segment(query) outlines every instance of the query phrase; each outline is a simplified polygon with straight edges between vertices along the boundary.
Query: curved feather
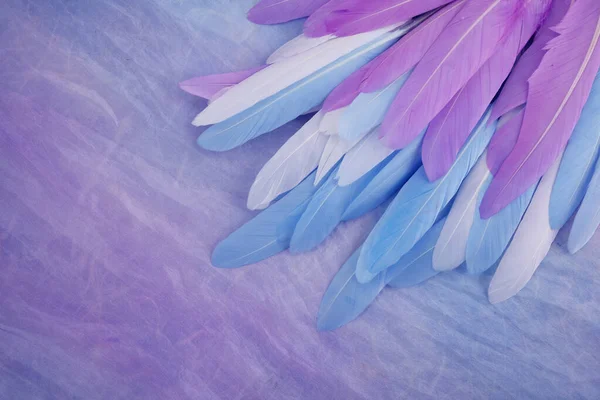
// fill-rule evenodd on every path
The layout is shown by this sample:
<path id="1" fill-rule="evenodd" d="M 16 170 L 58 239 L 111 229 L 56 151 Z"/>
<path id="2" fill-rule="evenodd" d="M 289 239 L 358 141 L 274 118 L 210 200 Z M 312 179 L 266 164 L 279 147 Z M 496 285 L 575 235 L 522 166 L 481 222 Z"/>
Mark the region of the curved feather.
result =
<path id="1" fill-rule="evenodd" d="M 531 278 L 547 254 L 558 232 L 550 227 L 548 210 L 552 188 L 556 177 L 560 160 L 557 160 L 541 180 L 530 204 L 517 230 L 511 243 L 505 253 L 491 282 L 488 293 L 490 302 L 494 304 L 506 300 L 519 292 Z"/>
<path id="2" fill-rule="evenodd" d="M 518 13 L 517 6 L 520 0 L 470 0 L 461 9 L 424 56 L 398 94 L 381 126 L 384 143 L 393 148 L 402 148 L 412 141 L 433 119 L 494 53 L 500 42 L 513 29 Z M 448 79 L 448 74 L 451 70 L 452 79 Z"/>
<path id="3" fill-rule="evenodd" d="M 357 218 L 373 210 L 382 204 L 396 193 L 421 166 L 420 154 L 421 148 L 421 140 L 416 140 L 410 145 L 393 156 L 383 167 L 380 171 L 369 183 L 366 187 L 351 203 L 348 207 L 343 216 L 343 220 L 349 220 Z"/>
<path id="4" fill-rule="evenodd" d="M 300 54 L 270 65 L 241 82 L 207 107 L 195 118 L 194 124 L 198 126 L 219 123 L 240 113 L 302 80 L 311 76 L 347 55 L 352 53 L 383 36 L 387 38 L 390 29 L 383 29 L 351 37 L 334 39 Z"/>
<path id="5" fill-rule="evenodd" d="M 560 24 L 554 30 L 560 34 L 548 43 L 548 50 L 538 68 L 529 80 L 529 90 L 523 123 L 517 143 L 498 171 L 488 189 L 482 203 L 481 214 L 485 218 L 495 214 L 524 192 L 543 175 L 563 150 L 575 126 L 590 92 L 595 77 L 600 67 L 600 2 L 593 0 L 578 0 L 573 4 Z"/>
<path id="6" fill-rule="evenodd" d="M 396 262 L 411 249 L 414 245 L 431 227 L 441 211 L 454 197 L 462 182 L 485 149 L 495 129 L 495 122 L 488 126 L 489 110 L 472 134 L 459 154 L 455 163 L 444 177 L 434 182 L 429 182 L 423 168 L 420 168 L 400 191 L 366 240 L 360 255 L 357 268 L 357 276 L 360 282 L 367 282 L 378 273 Z"/>
<path id="7" fill-rule="evenodd" d="M 561 163 L 553 190 L 550 202 L 550 224 L 552 228 L 557 229 L 565 224 L 575 212 L 583 199 L 594 171 L 594 166 L 598 157 L 600 146 L 600 73 L 596 78 L 589 97 L 584 107 L 580 118 L 566 147 Z"/>
<path id="8" fill-rule="evenodd" d="M 489 170 L 495 175 L 498 171 L 501 165 L 508 156 L 516 144 L 522 124 L 524 116 L 524 107 L 519 107 L 507 113 L 499 120 L 497 130 L 490 142 L 487 152 L 487 162 Z"/>
<path id="9" fill-rule="evenodd" d="M 246 70 L 228 73 L 196 77 L 179 83 L 179 87 L 186 92 L 196 96 L 198 96 L 208 100 L 211 100 L 221 92 L 234 86 L 267 66 L 261 66 Z"/>
<path id="10" fill-rule="evenodd" d="M 319 133 L 319 124 L 322 118 L 322 114 L 318 113 L 309 120 L 298 132 L 291 137 L 263 167 L 257 176 L 250 190 L 247 205 L 250 210 L 265 209 L 269 204 L 281 194 L 292 189 L 301 182 L 317 167 L 323 151 L 327 142 L 327 137 Z"/>
<path id="11" fill-rule="evenodd" d="M 398 32 L 391 32 L 383 37 L 361 48 L 314 74 L 269 98 L 264 100 L 247 110 L 221 123 L 215 125 L 206 130 L 198 139 L 198 144 L 206 149 L 218 151 L 229 150 L 265 133 L 281 126 L 322 103 L 328 93 L 354 71 L 390 46 L 397 37 Z"/>
<path id="12" fill-rule="evenodd" d="M 273 52 L 267 59 L 267 64 L 271 64 L 282 61 L 306 52 L 327 42 L 335 38 L 333 35 L 329 35 L 317 38 L 310 38 L 302 34 L 301 34 L 286 43 Z"/>
<path id="13" fill-rule="evenodd" d="M 438 271 L 447 271 L 457 268 L 465 262 L 469 235 L 474 222 L 479 194 L 483 189 L 491 174 L 487 167 L 485 153 L 484 153 L 461 186 L 441 233 L 433 254 L 433 268 Z"/>
<path id="14" fill-rule="evenodd" d="M 215 267 L 224 268 L 236 268 L 261 261 L 278 253 L 288 248 L 296 225 L 317 189 L 313 184 L 311 175 L 276 203 L 260 213 L 218 244 L 212 255 L 212 263 Z"/>
<path id="15" fill-rule="evenodd" d="M 250 21 L 259 24 L 278 24 L 309 16 L 330 0 L 262 0 L 249 10 L 247 17 Z"/>
<path id="16" fill-rule="evenodd" d="M 327 143 L 320 159 L 315 180 L 315 184 L 318 184 L 338 163 L 345 155 L 346 153 L 356 145 L 358 141 L 348 141 L 336 135 L 329 135 Z"/>
<path id="17" fill-rule="evenodd" d="M 568 248 L 571 253 L 575 253 L 585 246 L 591 239 L 600 224 L 600 158 L 596 163 L 594 173 L 590 181 L 588 188 L 574 220 L 569 236 L 568 243 Z"/>
<path id="18" fill-rule="evenodd" d="M 323 297 L 317 317 L 317 326 L 319 330 L 334 330 L 350 322 L 359 316 L 373 301 L 381 291 L 388 283 L 403 287 L 422 281 L 431 273 L 431 254 L 442 227 L 442 222 L 438 222 L 397 264 L 380 273 L 369 282 L 364 284 L 359 282 L 356 277 L 355 271 L 361 249 L 357 249 L 341 268 L 333 279 Z"/>
<path id="19" fill-rule="evenodd" d="M 348 206 L 357 195 L 362 191 L 378 172 L 377 168 L 351 185 L 343 187 L 338 186 L 335 181 L 335 171 L 331 173 L 326 181 L 313 196 L 306 210 L 302 215 L 294 231 L 290 245 L 290 252 L 295 253 L 304 252 L 312 250 L 325 240 L 334 230 L 342 220 L 342 216 Z"/>
<path id="20" fill-rule="evenodd" d="M 374 168 L 394 152 L 394 151 L 382 145 L 378 138 L 377 129 L 370 133 L 348 152 L 342 161 L 340 168 L 337 174 L 338 184 L 341 186 L 345 186 L 354 182 Z"/>

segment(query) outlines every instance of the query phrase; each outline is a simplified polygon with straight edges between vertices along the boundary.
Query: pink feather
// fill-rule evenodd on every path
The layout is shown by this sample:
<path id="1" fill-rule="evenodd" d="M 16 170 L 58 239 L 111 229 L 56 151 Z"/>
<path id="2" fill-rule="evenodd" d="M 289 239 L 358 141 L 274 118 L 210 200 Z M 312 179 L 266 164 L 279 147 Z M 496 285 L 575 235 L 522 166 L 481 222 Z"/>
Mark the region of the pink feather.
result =
<path id="1" fill-rule="evenodd" d="M 247 16 L 250 21 L 259 24 L 276 24 L 286 22 L 300 18 L 306 17 L 314 13 L 317 9 L 329 1 L 327 0 L 263 0 L 250 9 Z"/>
<path id="2" fill-rule="evenodd" d="M 516 145 L 501 166 L 485 194 L 481 207 L 481 214 L 484 219 L 495 214 L 523 193 L 545 173 L 563 150 L 578 120 L 600 66 L 600 2 L 596 0 L 576 0 L 560 23 L 554 30 L 560 35 L 548 43 L 546 53 L 539 67 L 529 79 L 529 90 L 523 123 Z"/>
<path id="3" fill-rule="evenodd" d="M 179 83 L 180 88 L 190 94 L 204 98 L 208 100 L 214 100 L 218 94 L 248 78 L 252 75 L 266 67 L 267 66 L 262 66 L 246 70 L 229 73 L 203 76 L 190 79 Z"/>
<path id="4" fill-rule="evenodd" d="M 501 165 L 514 147 L 517 141 L 524 117 L 524 109 L 516 110 L 514 108 L 512 113 L 508 113 L 503 116 L 499 123 L 499 127 L 491 140 L 487 150 L 487 162 L 488 168 L 493 175 L 496 175 Z"/>
<path id="5" fill-rule="evenodd" d="M 409 144 L 431 121 L 494 53 L 502 39 L 510 32 L 516 21 L 521 0 L 469 0 L 445 29 L 437 40 L 427 52 L 395 99 L 383 122 L 381 131 L 384 143 L 389 147 L 402 148 Z"/>
<path id="6" fill-rule="evenodd" d="M 346 79 L 329 94 L 324 103 L 322 108 L 324 112 L 330 112 L 342 108 L 351 104 L 361 92 L 360 90 L 360 86 L 364 79 L 368 70 L 366 67 L 370 64 L 368 64 L 356 71 Z"/>
<path id="7" fill-rule="evenodd" d="M 394 25 L 454 1 L 452 0 L 346 0 L 329 6 L 329 12 L 320 12 L 318 16 L 311 17 L 305 26 L 304 33 L 310 37 L 318 37 L 329 34 L 333 34 L 337 36 L 349 36 L 370 31 L 387 26 Z"/>

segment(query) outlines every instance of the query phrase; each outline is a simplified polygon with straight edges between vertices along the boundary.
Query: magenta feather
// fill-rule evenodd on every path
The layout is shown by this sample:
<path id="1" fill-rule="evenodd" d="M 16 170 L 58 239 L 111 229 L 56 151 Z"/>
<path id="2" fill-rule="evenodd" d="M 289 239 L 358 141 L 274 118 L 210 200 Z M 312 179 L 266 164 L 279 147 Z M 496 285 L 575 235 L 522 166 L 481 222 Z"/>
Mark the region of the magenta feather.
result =
<path id="1" fill-rule="evenodd" d="M 265 65 L 260 67 L 252 68 L 247 70 L 229 73 L 204 76 L 193 78 L 179 83 L 180 88 L 190 94 L 204 98 L 208 100 L 214 100 L 219 93 L 237 84 L 266 67 Z"/>
<path id="2" fill-rule="evenodd" d="M 361 0 L 346 0 L 333 5 L 328 5 L 328 12 L 314 13 L 305 25 L 304 34 L 310 37 L 318 37 L 330 34 L 338 36 L 349 36 L 397 24 L 449 3 L 454 0 L 373 0 L 366 1 Z"/>
<path id="3" fill-rule="evenodd" d="M 596 0 L 577 0 L 571 7 L 562 21 L 554 29 L 559 35 L 548 43 L 546 53 L 538 68 L 530 78 L 526 109 L 521 132 L 514 148 L 503 163 L 487 191 L 481 204 L 481 214 L 484 219 L 495 214 L 523 193 L 541 177 L 550 167 L 563 150 L 578 120 L 600 66 L 600 3 Z"/>
<path id="4" fill-rule="evenodd" d="M 515 109 L 511 112 L 505 114 L 499 122 L 498 128 L 491 140 L 487 152 L 487 162 L 488 168 L 493 175 L 496 175 L 501 165 L 514 147 L 517 141 L 524 117 L 524 109 Z"/>
<path id="5" fill-rule="evenodd" d="M 511 31 L 518 19 L 520 0 L 469 0 L 445 29 L 417 66 L 408 81 L 398 94 L 382 125 L 383 140 L 389 147 L 402 148 L 409 144 L 429 123 L 494 53 L 502 39 Z"/>
<path id="6" fill-rule="evenodd" d="M 250 21 L 259 24 L 277 24 L 309 16 L 329 0 L 262 0 L 249 11 L 247 16 Z"/>
<path id="7" fill-rule="evenodd" d="M 349 105 L 357 98 L 360 93 L 360 86 L 364 79 L 367 72 L 367 65 L 356 71 L 346 79 L 329 94 L 324 103 L 322 108 L 325 113 L 340 109 Z"/>

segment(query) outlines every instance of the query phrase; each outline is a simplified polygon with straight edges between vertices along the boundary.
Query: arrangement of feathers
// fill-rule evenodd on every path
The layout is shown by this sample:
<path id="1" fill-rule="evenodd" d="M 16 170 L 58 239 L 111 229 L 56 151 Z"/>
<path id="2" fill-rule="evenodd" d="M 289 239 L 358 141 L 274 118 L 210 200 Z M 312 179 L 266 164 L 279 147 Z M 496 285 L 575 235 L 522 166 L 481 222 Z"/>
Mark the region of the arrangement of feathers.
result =
<path id="1" fill-rule="evenodd" d="M 303 114 L 313 114 L 310 120 L 278 150 L 257 175 L 248 196 L 248 208 L 263 211 L 219 244 L 211 259 L 215 267 L 234 268 L 257 262 L 287 249 L 294 253 L 310 251 L 323 242 L 341 222 L 356 218 L 392 200 L 369 236 L 340 269 L 323 298 L 318 317 L 318 329 L 336 329 L 360 315 L 385 286 L 407 287 L 463 265 L 473 274 L 498 266 L 487 293 L 494 304 L 517 294 L 533 276 L 547 254 L 559 230 L 573 218 L 567 249 L 575 253 L 588 242 L 600 223 L 600 0 L 261 0 L 249 13 L 249 20 L 262 24 L 275 24 L 306 17 L 303 33 L 274 52 L 263 65 L 251 70 L 196 78 L 181 83 L 181 89 L 209 100 L 209 106 L 194 119 L 195 126 L 213 125 L 198 138 L 198 145 L 213 151 L 226 151 L 281 126 Z"/>

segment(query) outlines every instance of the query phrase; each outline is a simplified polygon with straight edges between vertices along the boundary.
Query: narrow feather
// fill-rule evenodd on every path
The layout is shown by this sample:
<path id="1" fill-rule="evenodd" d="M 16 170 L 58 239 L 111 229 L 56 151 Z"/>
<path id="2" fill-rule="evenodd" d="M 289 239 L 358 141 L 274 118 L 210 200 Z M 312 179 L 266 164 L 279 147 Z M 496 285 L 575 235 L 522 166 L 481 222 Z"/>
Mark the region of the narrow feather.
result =
<path id="1" fill-rule="evenodd" d="M 387 283 L 404 287 L 413 283 L 418 283 L 426 278 L 432 269 L 431 264 L 431 254 L 442 227 L 442 222 L 438 222 L 413 248 L 398 263 L 387 270 L 380 273 L 369 282 L 364 284 L 357 280 L 355 273 L 360 252 L 360 248 L 348 259 L 333 279 L 323 297 L 317 317 L 317 326 L 319 330 L 334 330 L 350 322 L 359 316 L 374 300 Z"/>
<path id="2" fill-rule="evenodd" d="M 465 262 L 469 235 L 472 227 L 476 212 L 478 198 L 488 179 L 491 174 L 487 167 L 485 153 L 484 153 L 461 186 L 434 250 L 433 259 L 433 268 L 439 271 L 447 271 L 457 268 Z"/>
<path id="3" fill-rule="evenodd" d="M 542 179 L 530 204 L 517 230 L 511 243 L 505 253 L 491 282 L 488 293 L 490 302 L 494 304 L 506 300 L 519 292 L 531 278 L 547 254 L 558 232 L 550 227 L 548 210 L 552 188 L 557 174 L 559 163 L 559 159 L 548 171 Z"/>
<path id="4" fill-rule="evenodd" d="M 315 178 L 311 175 L 276 203 L 256 216 L 217 245 L 212 255 L 212 263 L 215 267 L 224 268 L 235 268 L 258 262 L 274 255 L 288 248 L 296 225 L 318 187 L 314 187 L 312 180 Z"/>
<path id="5" fill-rule="evenodd" d="M 517 141 L 524 117 L 524 108 L 519 107 L 507 113 L 499 120 L 497 130 L 491 141 L 487 151 L 487 161 L 489 170 L 495 175 L 498 171 L 501 165 L 513 149 Z"/>
<path id="6" fill-rule="evenodd" d="M 334 38 L 334 36 L 330 35 L 317 38 L 309 38 L 302 34 L 301 34 L 283 45 L 273 52 L 267 60 L 267 64 L 271 64 L 282 61 L 306 52 L 325 43 Z"/>
<path id="7" fill-rule="evenodd" d="M 393 156 L 385 165 L 360 194 L 356 197 L 348 207 L 343 216 L 344 221 L 357 218 L 371 211 L 381 205 L 395 194 L 421 166 L 420 155 L 421 145 L 421 141 L 417 140 L 410 145 Z"/>
<path id="8" fill-rule="evenodd" d="M 555 29 L 560 35 L 548 43 L 548 50 L 541 63 L 529 81 L 529 91 L 521 133 L 514 148 L 503 163 L 488 189 L 482 203 L 481 212 L 484 219 L 495 214 L 523 193 L 544 174 L 563 150 L 578 120 L 600 66 L 600 3 L 595 0 L 578 0 L 571 7 L 562 21 Z"/>
<path id="9" fill-rule="evenodd" d="M 384 141 L 390 147 L 403 148 L 419 134 L 493 54 L 501 41 L 513 27 L 519 0 L 470 0 L 465 4 L 424 56 L 398 94 L 382 124 L 381 131 Z M 448 71 L 451 71 L 452 79 L 448 79 Z"/>
<path id="10" fill-rule="evenodd" d="M 190 94 L 204 98 L 211 101 L 215 96 L 224 90 L 228 89 L 246 79 L 257 72 L 266 67 L 261 65 L 261 67 L 253 68 L 247 70 L 229 73 L 204 76 L 193 78 L 179 83 L 180 88 Z"/>
<path id="11" fill-rule="evenodd" d="M 348 141 L 336 135 L 329 135 L 327 143 L 320 159 L 315 180 L 315 184 L 317 184 L 333 169 L 349 150 L 353 148 L 357 143 L 357 141 Z"/>
<path id="12" fill-rule="evenodd" d="M 376 129 L 370 133 L 348 152 L 342 161 L 340 168 L 337 174 L 338 184 L 341 186 L 349 185 L 367 173 L 388 157 L 394 151 L 386 147 L 379 141 Z"/>
<path id="13" fill-rule="evenodd" d="M 347 38 L 338 38 L 327 42 L 308 51 L 270 65 L 241 82 L 207 107 L 194 120 L 195 125 L 208 125 L 221 122 L 238 114 L 264 100 L 279 93 L 283 90 L 306 78 L 311 76 L 347 55 L 352 53 L 364 46 L 383 36 L 387 37 L 386 33 L 390 30 L 383 29 Z"/>
<path id="14" fill-rule="evenodd" d="M 447 175 L 435 182 L 429 182 L 423 168 L 420 168 L 401 190 L 392 202 L 367 239 L 362 249 L 357 268 L 357 276 L 360 282 L 367 282 L 378 273 L 396 262 L 413 247 L 416 242 L 431 228 L 443 208 L 453 199 L 461 184 L 487 145 L 495 129 L 495 123 L 488 125 L 489 110 L 469 138 Z"/>
<path id="15" fill-rule="evenodd" d="M 397 37 L 398 32 L 393 32 L 359 49 L 318 72 L 254 106 L 230 119 L 209 128 L 198 138 L 198 144 L 206 149 L 218 151 L 228 150 L 240 145 L 256 137 L 281 126 L 322 103 L 329 92 L 353 72 L 382 52 L 392 44 Z"/>
<path id="16" fill-rule="evenodd" d="M 334 230 L 342 220 L 342 216 L 350 203 L 362 191 L 378 172 L 378 169 L 375 169 L 351 185 L 343 187 L 338 186 L 335 181 L 335 171 L 331 173 L 326 181 L 313 196 L 306 210 L 303 214 L 295 228 L 290 245 L 290 252 L 295 253 L 304 252 L 312 250 L 325 240 Z"/>
<path id="17" fill-rule="evenodd" d="M 372 0 L 368 1 L 356 0 L 348 0 L 328 12 L 309 18 L 304 28 L 304 32 L 307 36 L 316 37 L 331 34 L 338 36 L 350 36 L 409 20 L 414 17 L 449 3 L 454 0 Z"/>
<path id="18" fill-rule="evenodd" d="M 568 248 L 571 253 L 575 253 L 585 246 L 589 242 L 600 225 L 600 159 L 596 162 L 594 174 L 591 179 L 586 193 L 572 225 L 568 241 Z"/>
<path id="19" fill-rule="evenodd" d="M 583 199 L 594 171 L 594 166 L 598 157 L 600 145 L 600 74 L 598 74 L 580 118 L 576 126 L 565 150 L 553 190 L 550 202 L 550 224 L 555 229 L 564 225 L 572 216 Z"/>
<path id="20" fill-rule="evenodd" d="M 309 16 L 319 8 L 330 0 L 262 0 L 249 10 L 247 17 L 251 21 L 258 24 L 276 24 L 290 21 Z"/>
<path id="21" fill-rule="evenodd" d="M 281 194 L 292 189 L 306 178 L 317 166 L 324 148 L 327 142 L 327 137 L 319 133 L 319 124 L 322 118 L 322 114 L 318 113 L 309 120 L 298 132 L 291 137 L 263 167 L 257 176 L 250 190 L 248 200 L 248 208 L 253 210 L 266 208 L 269 204 Z"/>

